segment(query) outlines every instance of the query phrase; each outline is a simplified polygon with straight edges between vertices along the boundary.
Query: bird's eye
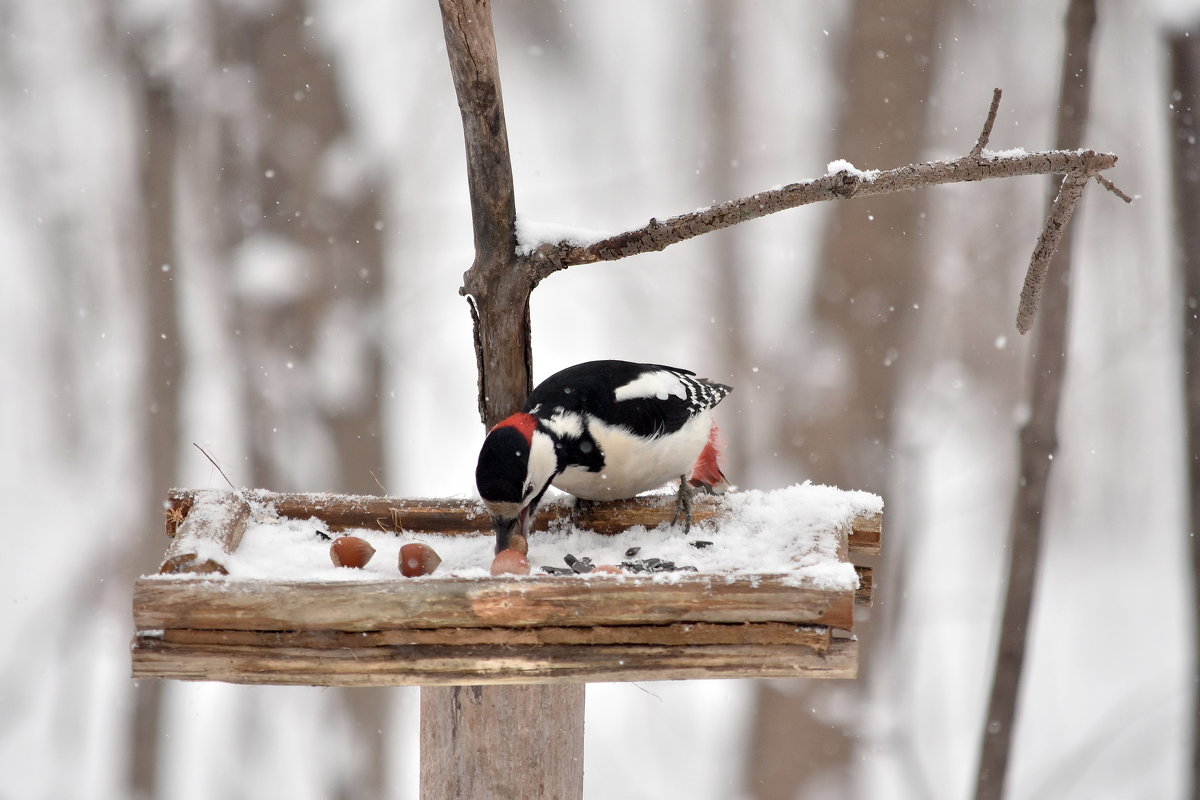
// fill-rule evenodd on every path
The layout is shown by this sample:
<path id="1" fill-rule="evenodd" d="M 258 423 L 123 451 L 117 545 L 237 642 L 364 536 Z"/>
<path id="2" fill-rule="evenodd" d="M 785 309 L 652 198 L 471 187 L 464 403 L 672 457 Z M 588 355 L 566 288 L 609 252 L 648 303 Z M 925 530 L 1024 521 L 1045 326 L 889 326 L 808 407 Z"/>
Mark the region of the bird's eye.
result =
<path id="1" fill-rule="evenodd" d="M 532 493 L 533 489 L 533 485 L 530 483 L 525 483 L 523 490 L 523 499 L 527 497 Z"/>

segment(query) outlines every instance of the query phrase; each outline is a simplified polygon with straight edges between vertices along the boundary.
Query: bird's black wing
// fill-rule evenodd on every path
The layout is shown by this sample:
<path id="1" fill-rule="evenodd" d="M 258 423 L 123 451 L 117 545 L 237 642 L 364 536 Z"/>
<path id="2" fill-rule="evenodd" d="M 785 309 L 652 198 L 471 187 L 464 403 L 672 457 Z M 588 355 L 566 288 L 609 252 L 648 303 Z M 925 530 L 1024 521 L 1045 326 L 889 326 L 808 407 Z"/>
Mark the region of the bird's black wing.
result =
<path id="1" fill-rule="evenodd" d="M 651 438 L 677 431 L 698 413 L 717 404 L 731 391 L 730 387 L 698 378 L 691 371 L 663 365 L 608 360 L 588 362 L 570 367 L 552 375 L 536 387 L 526 403 L 526 411 L 549 418 L 559 409 L 597 419 L 609 425 L 618 425 L 643 438 Z M 669 391 L 655 391 L 661 381 Z"/>

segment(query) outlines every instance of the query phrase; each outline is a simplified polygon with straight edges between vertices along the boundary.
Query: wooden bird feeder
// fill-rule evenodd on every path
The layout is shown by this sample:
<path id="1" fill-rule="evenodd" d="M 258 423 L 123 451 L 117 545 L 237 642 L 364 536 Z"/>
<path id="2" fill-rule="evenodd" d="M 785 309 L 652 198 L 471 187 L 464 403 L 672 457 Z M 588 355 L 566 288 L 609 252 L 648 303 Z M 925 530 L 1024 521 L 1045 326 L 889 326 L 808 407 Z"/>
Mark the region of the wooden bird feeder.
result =
<path id="1" fill-rule="evenodd" d="M 492 542 L 487 515 L 475 501 L 417 500 L 322 494 L 176 490 L 170 494 L 167 527 L 170 540 L 159 573 L 138 578 L 134 590 L 133 676 L 248 683 L 358 686 L 584 682 L 734 677 L 856 677 L 859 645 L 853 634 L 855 606 L 871 604 L 872 570 L 850 565 L 852 555 L 880 553 L 882 511 L 850 505 L 825 530 L 807 530 L 780 570 L 601 575 L 540 575 L 539 535 L 531 537 L 531 576 L 456 575 L 452 565 L 441 575 L 405 579 L 395 565 L 400 539 L 427 536 L 475 537 L 485 567 Z M 301 578 L 239 572 L 239 548 L 249 548 L 254 531 L 303 520 L 331 535 L 357 529 L 395 542 L 395 551 L 378 553 L 374 571 L 340 569 L 329 562 Z M 573 511 L 566 503 L 545 509 L 538 529 L 571 526 L 601 534 L 635 536 L 647 553 L 664 537 L 682 535 L 677 528 L 656 528 L 674 516 L 674 497 L 650 496 Z M 691 537 L 720 542 L 721 532 L 749 507 L 733 497 L 697 500 Z M 840 585 L 814 578 L 797 564 L 823 560 L 825 567 L 855 571 Z M 312 531 L 308 540 L 281 549 L 329 549 Z M 774 493 L 748 493 L 769 502 Z"/>

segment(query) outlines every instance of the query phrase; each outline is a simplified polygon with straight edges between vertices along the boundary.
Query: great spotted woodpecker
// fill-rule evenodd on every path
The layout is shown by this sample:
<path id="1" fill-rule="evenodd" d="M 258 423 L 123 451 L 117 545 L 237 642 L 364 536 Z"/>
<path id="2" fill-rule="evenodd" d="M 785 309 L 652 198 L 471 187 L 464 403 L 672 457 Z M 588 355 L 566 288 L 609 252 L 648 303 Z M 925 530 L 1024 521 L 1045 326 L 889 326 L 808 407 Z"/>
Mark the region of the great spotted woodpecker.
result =
<path id="1" fill-rule="evenodd" d="M 731 391 L 731 387 L 699 378 L 687 370 L 659 365 L 607 360 L 582 363 L 552 375 L 532 390 L 523 410 L 501 421 L 487 434 L 478 459 L 476 485 L 493 521 L 497 552 L 513 547 L 522 551 L 544 493 L 551 484 L 581 499 L 594 501 L 628 498 L 679 478 L 679 513 L 690 526 L 690 495 L 694 486 L 721 492 L 730 487 L 719 467 L 712 409 Z"/>

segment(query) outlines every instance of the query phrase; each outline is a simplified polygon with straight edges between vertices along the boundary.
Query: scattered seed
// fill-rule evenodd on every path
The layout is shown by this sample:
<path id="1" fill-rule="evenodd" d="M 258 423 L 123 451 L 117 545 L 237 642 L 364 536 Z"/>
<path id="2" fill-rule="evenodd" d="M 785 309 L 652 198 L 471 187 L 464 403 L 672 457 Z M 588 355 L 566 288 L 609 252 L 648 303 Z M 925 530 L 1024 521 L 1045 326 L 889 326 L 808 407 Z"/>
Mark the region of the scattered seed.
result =
<path id="1" fill-rule="evenodd" d="M 697 540 L 690 542 L 690 546 L 699 549 L 703 549 L 712 546 L 713 542 L 704 540 Z"/>
<path id="2" fill-rule="evenodd" d="M 621 566 L 632 573 L 652 573 L 678 571 L 699 571 L 696 567 L 691 565 L 679 566 L 672 561 L 667 561 L 656 558 L 621 562 Z"/>
<path id="3" fill-rule="evenodd" d="M 332 541 L 332 536 L 328 532 L 321 530 L 316 530 L 315 533 L 317 537 L 321 540 L 326 541 Z"/>
<path id="4" fill-rule="evenodd" d="M 558 576 L 575 574 L 574 570 L 570 568 L 543 565 L 540 569 L 549 574 Z"/>
<path id="5" fill-rule="evenodd" d="M 641 548 L 639 546 L 635 546 L 627 549 L 624 554 L 626 558 L 632 558 L 640 552 Z"/>

